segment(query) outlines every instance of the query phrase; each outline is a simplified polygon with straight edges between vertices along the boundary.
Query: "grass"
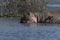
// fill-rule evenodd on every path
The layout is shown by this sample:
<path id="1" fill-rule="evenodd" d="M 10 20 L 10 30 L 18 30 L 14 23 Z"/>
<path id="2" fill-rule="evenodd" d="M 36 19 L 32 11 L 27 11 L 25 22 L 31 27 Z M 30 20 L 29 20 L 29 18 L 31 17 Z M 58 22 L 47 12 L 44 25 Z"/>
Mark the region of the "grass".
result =
<path id="1" fill-rule="evenodd" d="M 5 14 L 1 13 L 3 14 L 0 14 L 0 17 L 14 17 L 19 18 L 23 17 L 23 14 L 22 13 L 16 14 L 17 13 L 9 14 L 10 13 Z"/>

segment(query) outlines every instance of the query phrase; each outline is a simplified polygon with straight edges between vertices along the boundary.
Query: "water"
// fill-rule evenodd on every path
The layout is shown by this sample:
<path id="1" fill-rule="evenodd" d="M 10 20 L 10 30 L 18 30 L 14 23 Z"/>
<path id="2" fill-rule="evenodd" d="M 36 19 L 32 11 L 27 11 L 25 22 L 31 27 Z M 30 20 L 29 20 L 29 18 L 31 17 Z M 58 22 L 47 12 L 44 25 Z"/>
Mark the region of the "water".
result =
<path id="1" fill-rule="evenodd" d="M 60 24 L 22 24 L 18 22 L 21 20 L 14 18 L 10 19 L 12 18 L 0 18 L 0 40 L 60 40 Z"/>
<path id="2" fill-rule="evenodd" d="M 60 4 L 49 4 L 47 5 L 49 10 L 60 10 Z"/>

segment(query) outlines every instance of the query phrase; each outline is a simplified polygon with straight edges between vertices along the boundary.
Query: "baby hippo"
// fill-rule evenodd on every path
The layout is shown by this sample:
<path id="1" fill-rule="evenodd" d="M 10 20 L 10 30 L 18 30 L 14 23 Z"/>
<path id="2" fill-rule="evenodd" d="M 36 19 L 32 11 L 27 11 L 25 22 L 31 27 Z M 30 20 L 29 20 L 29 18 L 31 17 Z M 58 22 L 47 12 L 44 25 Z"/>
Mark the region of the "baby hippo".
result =
<path id="1" fill-rule="evenodd" d="M 45 18 L 45 23 L 54 23 L 54 17 L 52 16 L 48 16 L 48 18 Z"/>

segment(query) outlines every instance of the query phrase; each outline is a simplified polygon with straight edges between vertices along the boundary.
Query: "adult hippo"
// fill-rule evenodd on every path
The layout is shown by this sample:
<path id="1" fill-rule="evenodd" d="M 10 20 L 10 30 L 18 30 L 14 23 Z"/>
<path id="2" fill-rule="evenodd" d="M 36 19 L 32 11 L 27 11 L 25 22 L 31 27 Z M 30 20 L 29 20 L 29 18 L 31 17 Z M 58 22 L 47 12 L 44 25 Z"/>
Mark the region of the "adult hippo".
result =
<path id="1" fill-rule="evenodd" d="M 22 16 L 20 23 L 37 23 L 37 18 L 34 14 L 30 12 L 31 13 L 27 13 L 26 16 L 25 14 L 23 18 Z"/>

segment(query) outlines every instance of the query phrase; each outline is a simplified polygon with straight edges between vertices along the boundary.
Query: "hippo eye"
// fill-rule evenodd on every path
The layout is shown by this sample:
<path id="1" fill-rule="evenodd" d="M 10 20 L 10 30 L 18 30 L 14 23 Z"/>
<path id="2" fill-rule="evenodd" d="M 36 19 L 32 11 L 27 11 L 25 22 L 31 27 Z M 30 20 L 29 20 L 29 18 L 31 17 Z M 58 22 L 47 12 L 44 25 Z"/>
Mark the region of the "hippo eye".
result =
<path id="1" fill-rule="evenodd" d="M 27 15 L 30 15 L 30 13 L 27 13 Z"/>

